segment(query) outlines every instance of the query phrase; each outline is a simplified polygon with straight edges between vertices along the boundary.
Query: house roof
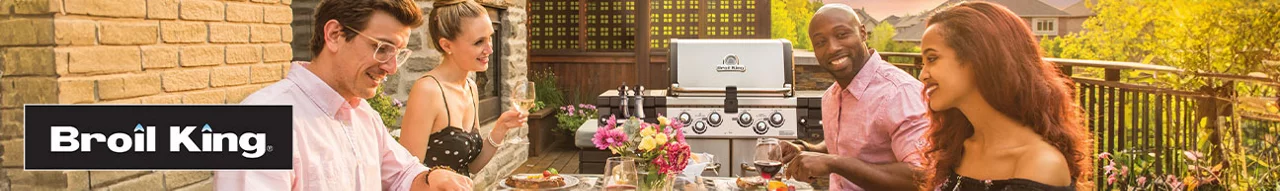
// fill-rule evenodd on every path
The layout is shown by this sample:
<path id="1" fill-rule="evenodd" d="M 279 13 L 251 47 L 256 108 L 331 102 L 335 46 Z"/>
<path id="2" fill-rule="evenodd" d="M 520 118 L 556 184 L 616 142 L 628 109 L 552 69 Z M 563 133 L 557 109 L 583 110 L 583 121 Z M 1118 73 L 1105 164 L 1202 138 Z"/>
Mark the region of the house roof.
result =
<path id="1" fill-rule="evenodd" d="M 926 28 L 924 24 L 918 24 L 903 28 L 897 28 L 897 34 L 891 39 L 895 41 L 916 42 L 920 42 L 924 32 Z"/>
<path id="2" fill-rule="evenodd" d="M 1090 3 L 1088 2 L 1092 0 L 1083 0 L 1081 1 L 1066 7 L 1061 10 L 1071 16 L 1091 16 L 1096 14 L 1089 8 L 1096 4 L 1096 1 Z"/>
<path id="3" fill-rule="evenodd" d="M 893 25 L 897 23 L 901 18 L 895 15 L 892 15 L 881 21 L 892 25 Z"/>
<path id="4" fill-rule="evenodd" d="M 865 8 L 860 8 L 858 9 L 854 9 L 855 11 L 862 20 L 861 22 L 866 23 L 880 23 L 875 18 L 868 14 L 865 10 Z"/>
<path id="5" fill-rule="evenodd" d="M 1066 16 L 1071 16 L 1068 14 L 1058 9 L 1039 0 L 984 0 L 998 4 L 1003 5 L 1013 12 L 1021 17 L 1043 17 Z"/>
<path id="6" fill-rule="evenodd" d="M 923 35 L 925 28 L 923 25 L 926 19 L 934 13 L 938 12 L 955 4 L 964 2 L 967 0 L 949 0 L 936 7 L 921 14 L 904 17 L 894 25 L 897 30 L 893 40 L 898 41 L 913 41 L 918 42 Z M 1072 15 L 1047 4 L 1039 0 L 982 0 L 1002 5 L 1021 17 L 1068 17 Z"/>

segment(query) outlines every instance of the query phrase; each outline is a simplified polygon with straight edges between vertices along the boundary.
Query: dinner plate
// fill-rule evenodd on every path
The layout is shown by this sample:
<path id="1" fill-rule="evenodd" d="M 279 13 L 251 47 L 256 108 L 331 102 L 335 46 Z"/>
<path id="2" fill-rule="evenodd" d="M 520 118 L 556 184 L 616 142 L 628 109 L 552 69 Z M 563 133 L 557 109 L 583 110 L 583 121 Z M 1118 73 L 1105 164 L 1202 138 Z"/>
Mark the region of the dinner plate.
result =
<path id="1" fill-rule="evenodd" d="M 535 189 L 527 189 L 517 188 L 513 186 L 507 185 L 505 180 L 501 181 L 500 186 L 505 189 L 520 190 L 561 190 L 571 188 L 577 185 L 581 181 L 576 177 L 571 176 L 559 175 L 565 180 L 565 185 L 560 187 L 553 188 Z M 534 175 L 536 174 L 518 174 L 514 176 L 525 176 Z M 508 180 L 511 177 L 507 177 Z"/>

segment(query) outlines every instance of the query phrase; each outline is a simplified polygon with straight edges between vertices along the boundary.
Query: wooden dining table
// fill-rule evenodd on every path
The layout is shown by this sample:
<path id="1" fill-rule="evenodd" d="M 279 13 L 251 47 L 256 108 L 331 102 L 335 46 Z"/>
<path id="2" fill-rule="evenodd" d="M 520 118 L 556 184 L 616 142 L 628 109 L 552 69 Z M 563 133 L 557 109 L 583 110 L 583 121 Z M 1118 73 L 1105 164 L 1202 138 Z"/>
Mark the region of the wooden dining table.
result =
<path id="1" fill-rule="evenodd" d="M 698 177 L 677 177 L 674 184 L 674 190 L 693 191 L 737 191 L 744 190 L 736 187 L 736 181 L 737 177 L 712 177 L 700 176 Z M 550 190 L 589 191 L 602 190 L 604 186 L 602 180 L 603 174 L 561 174 L 561 176 L 568 176 L 578 179 L 578 183 L 568 188 L 560 189 L 547 189 Z M 795 186 L 797 191 L 828 190 L 826 187 L 816 188 L 807 183 L 791 180 L 783 180 L 789 185 Z M 497 190 L 523 190 L 521 189 L 512 189 L 499 186 Z"/>

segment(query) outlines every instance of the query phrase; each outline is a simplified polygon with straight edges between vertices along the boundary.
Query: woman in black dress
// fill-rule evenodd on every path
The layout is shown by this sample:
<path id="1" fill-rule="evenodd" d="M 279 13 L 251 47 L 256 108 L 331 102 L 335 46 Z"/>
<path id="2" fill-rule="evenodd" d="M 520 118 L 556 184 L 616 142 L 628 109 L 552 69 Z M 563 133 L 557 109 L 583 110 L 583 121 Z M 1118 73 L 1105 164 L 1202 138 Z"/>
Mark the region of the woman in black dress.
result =
<path id="1" fill-rule="evenodd" d="M 1089 133 L 1084 125 L 1079 106 L 1075 104 L 1072 81 L 1061 73 L 1054 64 L 1043 60 L 1041 51 L 1028 25 L 1018 16 L 1001 5 L 981 1 L 961 3 L 935 14 L 929 18 L 921 43 L 923 66 L 920 78 L 925 84 L 924 96 L 928 101 L 932 123 L 927 137 L 931 145 L 925 150 L 927 162 L 926 190 L 1065 190 L 1088 189 L 1091 169 Z"/>
<path id="2" fill-rule="evenodd" d="M 514 109 L 501 114 L 487 137 L 480 135 L 477 104 L 478 100 L 476 86 L 468 77 L 474 72 L 486 70 L 493 49 L 491 36 L 494 32 L 488 14 L 482 6 L 470 0 L 439 0 L 434 3 L 434 8 L 428 16 L 429 20 L 425 27 L 429 27 L 434 46 L 443 58 L 440 64 L 414 83 L 402 122 L 401 144 L 428 167 L 448 167 L 462 175 L 470 176 L 484 167 L 492 158 L 505 139 L 507 131 L 524 126 L 528 114 Z"/>

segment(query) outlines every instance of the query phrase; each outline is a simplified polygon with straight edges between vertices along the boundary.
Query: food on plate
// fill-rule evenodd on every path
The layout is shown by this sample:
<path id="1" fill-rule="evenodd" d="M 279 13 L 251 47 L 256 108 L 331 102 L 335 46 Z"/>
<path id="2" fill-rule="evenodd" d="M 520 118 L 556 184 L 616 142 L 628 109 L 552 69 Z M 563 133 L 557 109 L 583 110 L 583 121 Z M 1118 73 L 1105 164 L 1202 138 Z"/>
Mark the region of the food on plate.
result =
<path id="1" fill-rule="evenodd" d="M 522 189 L 537 189 L 558 188 L 566 185 L 565 179 L 559 175 L 557 171 L 553 168 L 546 170 L 541 174 L 527 175 L 514 175 L 505 180 L 505 184 L 512 187 Z"/>
<path id="2" fill-rule="evenodd" d="M 739 188 L 745 190 L 757 190 L 764 189 L 768 191 L 787 191 L 794 190 L 796 187 L 788 185 L 782 181 L 772 180 L 768 181 L 758 176 L 753 177 L 741 177 L 737 178 L 736 183 Z"/>
<path id="3" fill-rule="evenodd" d="M 766 181 L 760 177 L 756 176 L 752 176 L 754 177 L 741 177 L 737 178 L 736 183 L 738 187 L 745 190 L 748 189 L 754 189 L 759 188 L 765 185 Z"/>

